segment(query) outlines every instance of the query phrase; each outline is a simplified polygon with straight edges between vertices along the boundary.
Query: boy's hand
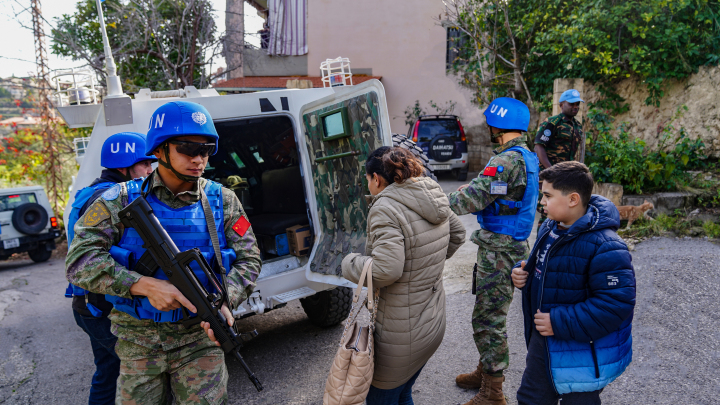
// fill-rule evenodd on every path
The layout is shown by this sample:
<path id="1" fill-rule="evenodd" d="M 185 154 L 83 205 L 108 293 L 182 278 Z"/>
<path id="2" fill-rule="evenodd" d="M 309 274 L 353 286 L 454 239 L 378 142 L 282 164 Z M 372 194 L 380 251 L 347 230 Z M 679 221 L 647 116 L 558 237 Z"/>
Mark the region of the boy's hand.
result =
<path id="1" fill-rule="evenodd" d="M 463 184 L 465 185 L 460 185 L 462 186 L 458 187 L 457 191 L 462 191 L 463 189 L 468 187 L 470 185 L 468 184 Z"/>
<path id="2" fill-rule="evenodd" d="M 534 316 L 534 322 L 536 326 L 536 330 L 543 336 L 553 336 L 554 334 L 552 327 L 549 313 L 541 313 L 539 308 L 537 312 Z"/>
<path id="3" fill-rule="evenodd" d="M 514 286 L 520 289 L 524 287 L 527 281 L 528 276 L 528 272 L 524 271 L 524 268 L 526 264 L 526 260 L 521 262 L 521 267 L 517 268 L 513 268 L 511 276 Z"/>

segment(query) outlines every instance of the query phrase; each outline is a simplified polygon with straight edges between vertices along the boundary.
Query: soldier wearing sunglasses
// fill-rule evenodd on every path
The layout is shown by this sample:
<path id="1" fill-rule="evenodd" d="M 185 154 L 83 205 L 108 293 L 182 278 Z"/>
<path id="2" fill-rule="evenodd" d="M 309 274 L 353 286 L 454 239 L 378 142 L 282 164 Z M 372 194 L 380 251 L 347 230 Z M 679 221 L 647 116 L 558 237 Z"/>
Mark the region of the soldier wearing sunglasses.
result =
<path id="1" fill-rule="evenodd" d="M 141 241 L 133 229 L 123 229 L 117 213 L 141 193 L 142 180 L 133 180 L 108 189 L 76 223 L 76 237 L 70 247 L 67 260 L 67 278 L 74 284 L 96 293 L 106 294 L 114 308 L 110 315 L 113 331 L 119 338 L 116 350 L 121 362 L 116 404 L 163 404 L 168 402 L 167 393 L 169 387 L 176 404 L 205 403 L 225 403 L 227 399 L 227 372 L 223 353 L 206 323 L 186 329 L 182 324 L 181 306 L 195 313 L 195 308 L 166 278 L 160 269 L 151 277 L 144 277 L 132 270 L 134 263 L 144 252 Z M 222 307 L 229 324 L 234 323 L 231 311 L 252 293 L 261 268 L 260 253 L 250 224 L 235 194 L 219 184 L 201 177 L 210 156 L 217 152 L 218 136 L 209 113 L 199 104 L 182 101 L 173 101 L 160 107 L 153 113 L 148 129 L 146 155 L 157 157 L 159 165 L 147 181 L 144 191 L 149 191 L 147 199 L 160 221 L 181 250 L 198 247 L 217 272 L 221 268 L 216 261 L 211 234 L 214 228 L 217 232 L 222 267 L 227 269 L 224 282 L 233 308 Z M 214 224 L 206 224 L 203 203 L 212 210 Z M 196 273 L 201 281 L 210 287 L 205 275 Z"/>

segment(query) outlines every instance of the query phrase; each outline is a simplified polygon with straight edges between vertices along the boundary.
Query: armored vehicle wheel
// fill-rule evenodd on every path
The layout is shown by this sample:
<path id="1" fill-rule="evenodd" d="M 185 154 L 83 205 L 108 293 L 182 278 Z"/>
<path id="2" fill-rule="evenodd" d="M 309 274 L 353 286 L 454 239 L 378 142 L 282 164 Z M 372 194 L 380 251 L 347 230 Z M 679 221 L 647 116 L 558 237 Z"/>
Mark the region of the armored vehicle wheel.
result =
<path id="1" fill-rule="evenodd" d="M 327 327 L 336 325 L 346 319 L 349 313 L 353 296 L 353 289 L 345 287 L 338 287 L 331 290 L 322 291 L 300 300 L 302 306 L 311 323 L 321 327 Z"/>
<path id="2" fill-rule="evenodd" d="M 47 250 L 46 245 L 42 244 L 37 247 L 39 248 L 27 252 L 31 260 L 37 263 L 44 262 L 50 259 L 53 251 Z"/>
<path id="3" fill-rule="evenodd" d="M 431 178 L 437 182 L 437 179 L 433 172 L 429 163 L 429 159 L 424 153 L 422 149 L 414 142 L 412 140 L 401 134 L 392 134 L 393 147 L 402 147 L 412 152 L 422 163 L 425 168 L 426 176 Z"/>

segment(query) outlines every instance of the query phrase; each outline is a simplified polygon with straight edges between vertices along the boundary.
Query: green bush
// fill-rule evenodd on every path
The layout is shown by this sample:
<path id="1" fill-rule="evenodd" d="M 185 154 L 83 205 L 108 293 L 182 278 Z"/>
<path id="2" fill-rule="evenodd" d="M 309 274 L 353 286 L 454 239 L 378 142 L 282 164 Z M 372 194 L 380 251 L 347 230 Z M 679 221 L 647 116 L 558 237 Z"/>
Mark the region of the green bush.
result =
<path id="1" fill-rule="evenodd" d="M 651 191 L 673 191 L 690 184 L 692 177 L 687 171 L 705 169 L 708 164 L 707 156 L 703 153 L 705 146 L 701 139 L 691 140 L 683 128 L 676 132 L 672 123 L 687 109 L 686 105 L 680 108 L 674 118 L 663 130 L 660 135 L 661 139 L 657 148 L 651 151 L 644 140 L 631 137 L 624 123 L 615 131 L 613 120 L 608 113 L 591 106 L 588 116 L 590 127 L 585 161 L 597 182 L 609 182 L 622 184 L 625 191 L 639 194 Z"/>
<path id="2" fill-rule="evenodd" d="M 703 223 L 703 228 L 707 236 L 711 238 L 716 238 L 720 237 L 720 224 L 708 220 Z"/>

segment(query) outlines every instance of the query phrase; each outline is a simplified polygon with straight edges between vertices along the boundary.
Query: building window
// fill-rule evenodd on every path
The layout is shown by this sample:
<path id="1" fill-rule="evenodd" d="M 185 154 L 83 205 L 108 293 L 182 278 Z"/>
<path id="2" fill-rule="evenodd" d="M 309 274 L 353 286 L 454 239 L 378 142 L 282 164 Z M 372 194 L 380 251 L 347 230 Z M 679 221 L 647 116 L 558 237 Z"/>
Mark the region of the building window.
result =
<path id="1" fill-rule="evenodd" d="M 447 27 L 446 69 L 451 70 L 454 64 L 458 63 L 464 65 L 468 63 L 467 52 L 466 46 L 468 42 L 468 35 L 456 27 Z"/>

